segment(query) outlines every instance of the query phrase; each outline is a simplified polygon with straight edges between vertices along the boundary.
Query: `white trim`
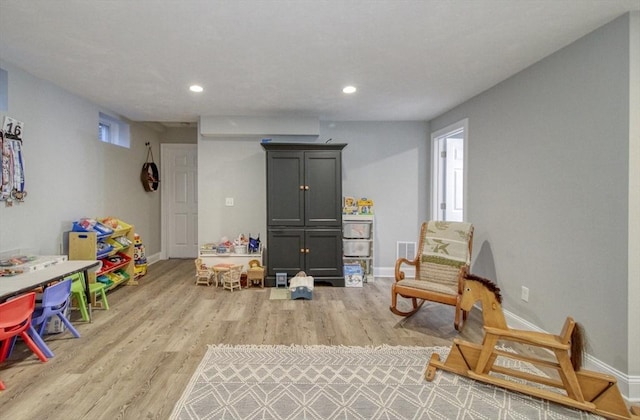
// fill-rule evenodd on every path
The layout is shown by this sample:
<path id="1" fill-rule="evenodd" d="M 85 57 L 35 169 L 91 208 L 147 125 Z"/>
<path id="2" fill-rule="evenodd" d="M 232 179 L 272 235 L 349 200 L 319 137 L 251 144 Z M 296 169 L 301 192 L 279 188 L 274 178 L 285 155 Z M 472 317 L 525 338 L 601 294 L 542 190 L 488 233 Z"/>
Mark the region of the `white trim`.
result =
<path id="1" fill-rule="evenodd" d="M 373 269 L 374 277 L 385 278 L 395 278 L 395 267 L 374 267 Z M 415 277 L 415 269 L 411 268 L 403 268 L 406 277 L 411 278 Z"/>
<path id="2" fill-rule="evenodd" d="M 640 221 L 637 216 L 640 211 L 640 85 L 640 77 L 640 12 L 630 12 L 629 57 L 629 141 L 628 212 L 628 249 L 627 306 L 628 310 L 627 323 L 627 342 L 628 372 L 639 374 L 629 379 L 629 394 L 632 400 L 638 402 L 640 398 L 640 359 L 637 354 L 640 347 L 640 326 L 638 322 L 640 315 L 640 307 L 636 304 L 640 298 L 640 248 Z"/>
<path id="3" fill-rule="evenodd" d="M 154 254 L 146 257 L 147 259 L 147 264 L 150 265 L 151 265 L 161 260 L 160 253 L 156 253 Z"/>
<path id="4" fill-rule="evenodd" d="M 431 177 L 431 189 L 430 193 L 431 201 L 431 207 L 430 220 L 442 220 L 438 215 L 440 198 L 438 196 L 438 187 L 437 182 L 439 178 L 438 174 L 441 169 L 439 163 L 440 159 L 435 158 L 439 155 L 438 145 L 436 141 L 440 138 L 447 136 L 449 133 L 460 130 L 464 131 L 464 174 L 463 178 L 464 182 L 463 189 L 463 220 L 466 220 L 468 204 L 468 145 L 469 141 L 468 118 L 463 119 L 431 133 L 431 162 L 432 166 Z"/>

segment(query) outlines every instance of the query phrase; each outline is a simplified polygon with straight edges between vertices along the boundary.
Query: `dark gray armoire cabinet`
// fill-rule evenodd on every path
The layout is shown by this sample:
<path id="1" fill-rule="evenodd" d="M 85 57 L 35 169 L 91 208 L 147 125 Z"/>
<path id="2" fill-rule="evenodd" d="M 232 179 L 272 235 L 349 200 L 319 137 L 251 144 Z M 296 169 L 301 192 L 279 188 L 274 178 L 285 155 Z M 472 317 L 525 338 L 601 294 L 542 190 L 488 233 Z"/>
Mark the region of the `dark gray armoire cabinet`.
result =
<path id="1" fill-rule="evenodd" d="M 342 270 L 342 187 L 341 152 L 346 144 L 300 143 L 263 143 L 262 147 L 266 150 L 267 194 L 267 253 L 266 258 L 267 270 L 266 285 L 271 286 L 275 285 L 275 273 L 286 273 L 290 277 L 303 270 L 316 280 L 329 283 L 335 286 L 345 286 Z"/>

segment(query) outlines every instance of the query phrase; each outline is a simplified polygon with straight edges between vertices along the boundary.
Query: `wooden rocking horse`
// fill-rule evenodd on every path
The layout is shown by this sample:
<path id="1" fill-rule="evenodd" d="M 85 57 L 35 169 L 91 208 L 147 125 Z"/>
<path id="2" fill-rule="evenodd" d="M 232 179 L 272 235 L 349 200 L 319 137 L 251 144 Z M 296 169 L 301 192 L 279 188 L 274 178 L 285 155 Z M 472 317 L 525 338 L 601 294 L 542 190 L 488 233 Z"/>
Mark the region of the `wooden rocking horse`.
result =
<path id="1" fill-rule="evenodd" d="M 617 386 L 616 378 L 610 375 L 581 369 L 583 349 L 582 329 L 572 318 L 568 317 L 559 335 L 530 331 L 510 329 L 507 325 L 502 309 L 500 290 L 495 284 L 488 280 L 468 273 L 465 278 L 461 306 L 462 310 L 469 311 L 477 301 L 481 301 L 485 334 L 482 345 L 457 339 L 455 339 L 445 362 L 441 362 L 438 354 L 433 353 L 425 372 L 425 379 L 432 381 L 438 368 L 491 384 L 597 414 L 610 419 L 640 419 L 640 407 L 635 406 L 628 409 Z M 523 343 L 548 350 L 555 356 L 555 361 L 505 351 L 495 348 L 499 340 Z M 498 356 L 523 361 L 557 371 L 559 379 L 530 373 L 494 364 Z M 525 380 L 532 384 L 519 383 L 508 379 L 509 376 Z M 563 390 L 566 394 L 552 390 L 553 387 Z M 500 374 L 501 378 L 491 373 Z M 540 384 L 547 388 L 533 385 Z"/>

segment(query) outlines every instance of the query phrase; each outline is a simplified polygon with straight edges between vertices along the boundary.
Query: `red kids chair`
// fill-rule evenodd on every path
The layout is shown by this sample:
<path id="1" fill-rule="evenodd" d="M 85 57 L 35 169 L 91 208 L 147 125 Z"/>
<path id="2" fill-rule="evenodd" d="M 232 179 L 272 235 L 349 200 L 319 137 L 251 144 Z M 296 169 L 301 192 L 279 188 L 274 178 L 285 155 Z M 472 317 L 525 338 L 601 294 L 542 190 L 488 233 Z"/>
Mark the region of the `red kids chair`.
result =
<path id="1" fill-rule="evenodd" d="M 28 331 L 32 332 L 33 336 L 37 334 L 31 325 L 31 320 L 35 305 L 35 292 L 30 292 L 0 304 L 0 362 L 4 361 L 7 357 L 14 337 L 20 336 L 27 345 L 42 362 L 46 362 L 48 360 L 44 353 L 32 339 L 29 335 Z"/>

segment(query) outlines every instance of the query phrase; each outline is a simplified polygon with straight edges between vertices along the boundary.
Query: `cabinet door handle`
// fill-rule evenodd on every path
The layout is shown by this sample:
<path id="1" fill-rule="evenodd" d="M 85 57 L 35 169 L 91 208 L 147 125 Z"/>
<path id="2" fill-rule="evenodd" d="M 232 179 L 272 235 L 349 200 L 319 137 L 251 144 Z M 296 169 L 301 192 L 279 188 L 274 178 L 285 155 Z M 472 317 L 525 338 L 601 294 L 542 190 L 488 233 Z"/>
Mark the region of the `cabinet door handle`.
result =
<path id="1" fill-rule="evenodd" d="M 309 254 L 308 253 L 311 251 L 309 249 L 305 249 L 305 253 Z"/>
<path id="2" fill-rule="evenodd" d="M 308 185 L 305 185 L 304 188 L 305 190 L 309 190 L 310 189 Z"/>
<path id="3" fill-rule="evenodd" d="M 303 248 L 301 248 L 300 251 L 300 253 L 305 253 L 305 249 Z"/>
<path id="4" fill-rule="evenodd" d="M 304 185 L 300 185 L 299 188 L 300 190 L 304 190 L 305 188 L 305 186 Z"/>

